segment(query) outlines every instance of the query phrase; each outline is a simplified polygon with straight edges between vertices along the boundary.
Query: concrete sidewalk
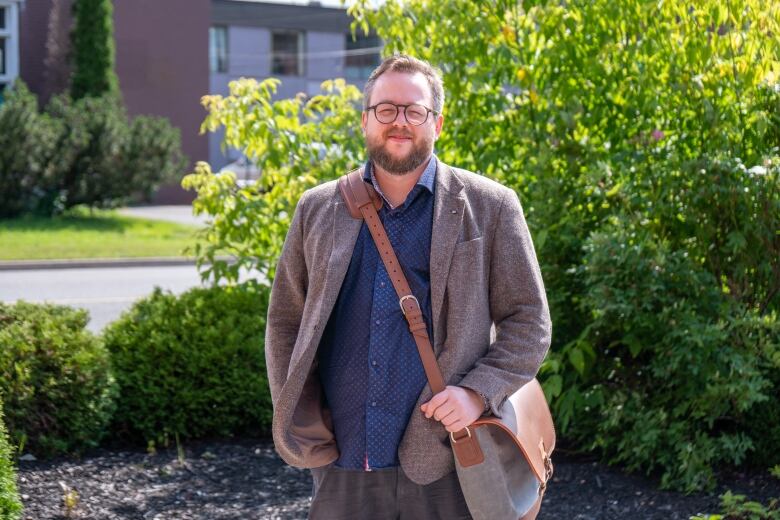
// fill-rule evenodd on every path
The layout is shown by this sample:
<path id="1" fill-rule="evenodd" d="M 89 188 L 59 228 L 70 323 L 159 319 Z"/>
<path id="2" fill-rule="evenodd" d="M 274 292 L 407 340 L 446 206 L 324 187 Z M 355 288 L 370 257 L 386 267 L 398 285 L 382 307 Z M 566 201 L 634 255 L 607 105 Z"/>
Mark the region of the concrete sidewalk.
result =
<path id="1" fill-rule="evenodd" d="M 158 205 L 156 206 L 138 206 L 118 208 L 117 212 L 122 215 L 156 220 L 160 220 L 184 224 L 199 226 L 207 225 L 208 217 L 204 215 L 193 215 L 192 207 L 189 205 Z"/>

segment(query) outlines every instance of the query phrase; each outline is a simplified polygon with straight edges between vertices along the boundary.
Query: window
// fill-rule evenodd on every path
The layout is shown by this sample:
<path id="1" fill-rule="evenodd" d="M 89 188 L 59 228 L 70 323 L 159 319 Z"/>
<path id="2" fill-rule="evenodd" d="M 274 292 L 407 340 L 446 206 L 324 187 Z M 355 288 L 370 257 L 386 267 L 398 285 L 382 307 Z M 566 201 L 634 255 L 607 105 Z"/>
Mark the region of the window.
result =
<path id="1" fill-rule="evenodd" d="M 379 37 L 375 35 L 366 36 L 365 34 L 358 32 L 354 41 L 351 34 L 347 34 L 346 39 L 345 77 L 349 80 L 367 80 L 371 73 L 380 63 L 380 57 L 381 43 Z"/>
<path id="2" fill-rule="evenodd" d="M 6 38 L 0 35 L 0 75 L 5 75 L 7 67 L 6 64 Z"/>
<path id="3" fill-rule="evenodd" d="M 7 25 L 6 18 L 6 7 L 2 6 L 0 6 L 0 30 L 5 29 L 6 29 L 6 23 Z"/>
<path id="4" fill-rule="evenodd" d="M 304 34 L 300 32 L 273 32 L 272 37 L 272 74 L 292 76 L 302 76 L 304 73 L 303 61 L 304 45 Z"/>
<path id="5" fill-rule="evenodd" d="M 210 72 L 227 72 L 227 57 L 228 53 L 227 44 L 227 27 L 221 26 L 215 26 L 210 28 L 209 33 L 209 48 Z"/>

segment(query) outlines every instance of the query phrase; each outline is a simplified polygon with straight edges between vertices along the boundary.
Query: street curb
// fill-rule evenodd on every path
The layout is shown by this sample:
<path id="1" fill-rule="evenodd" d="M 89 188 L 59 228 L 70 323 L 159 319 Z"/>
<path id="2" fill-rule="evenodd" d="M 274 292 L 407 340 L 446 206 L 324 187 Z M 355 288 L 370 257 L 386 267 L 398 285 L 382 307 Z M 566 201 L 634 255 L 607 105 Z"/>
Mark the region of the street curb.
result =
<path id="1" fill-rule="evenodd" d="M 34 260 L 0 261 L 0 271 L 25 270 L 58 269 L 89 268 L 147 267 L 158 267 L 188 265 L 195 265 L 195 258 L 181 257 L 142 257 L 140 258 L 117 258 L 81 259 Z M 233 257 L 223 256 L 216 259 L 231 263 L 235 261 Z"/>

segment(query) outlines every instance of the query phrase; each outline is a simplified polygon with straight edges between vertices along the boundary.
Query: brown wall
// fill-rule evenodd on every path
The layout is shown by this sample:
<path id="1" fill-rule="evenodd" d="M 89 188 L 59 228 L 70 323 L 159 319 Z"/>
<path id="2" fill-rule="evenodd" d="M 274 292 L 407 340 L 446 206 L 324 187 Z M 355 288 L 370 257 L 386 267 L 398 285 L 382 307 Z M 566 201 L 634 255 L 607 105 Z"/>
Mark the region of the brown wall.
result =
<path id="1" fill-rule="evenodd" d="M 201 96 L 207 94 L 209 86 L 208 33 L 211 22 L 211 0 L 114 0 L 115 39 L 116 43 L 116 70 L 126 105 L 131 115 L 146 114 L 165 116 L 181 130 L 182 147 L 192 166 L 197 160 L 208 160 L 208 141 L 206 135 L 198 135 L 205 112 L 200 103 Z M 182 203 L 191 201 L 195 193 L 183 191 L 177 184 L 160 190 L 154 203 Z"/>

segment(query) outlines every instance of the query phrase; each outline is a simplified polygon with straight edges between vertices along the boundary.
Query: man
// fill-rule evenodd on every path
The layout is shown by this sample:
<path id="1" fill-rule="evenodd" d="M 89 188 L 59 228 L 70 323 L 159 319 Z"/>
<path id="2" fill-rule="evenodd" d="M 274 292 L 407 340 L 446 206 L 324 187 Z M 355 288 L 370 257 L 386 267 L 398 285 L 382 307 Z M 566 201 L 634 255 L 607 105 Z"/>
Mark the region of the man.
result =
<path id="1" fill-rule="evenodd" d="M 274 410 L 273 435 L 277 451 L 288 464 L 312 470 L 314 489 L 310 518 L 432 519 L 470 518 L 457 478 L 448 433 L 459 431 L 485 413 L 499 414 L 503 400 L 535 376 L 550 344 L 551 328 L 545 292 L 531 239 L 516 192 L 481 176 L 445 165 L 433 153 L 433 144 L 442 131 L 444 94 L 440 76 L 429 64 L 402 54 L 385 59 L 365 84 L 362 124 L 369 158 L 361 175 L 384 199 L 379 215 L 414 294 L 419 302 L 447 389 L 433 396 L 416 347 L 400 308 L 397 296 L 364 222 L 351 217 L 333 180 L 309 190 L 300 198 L 280 258 L 270 298 L 266 337 L 266 358 Z"/>

